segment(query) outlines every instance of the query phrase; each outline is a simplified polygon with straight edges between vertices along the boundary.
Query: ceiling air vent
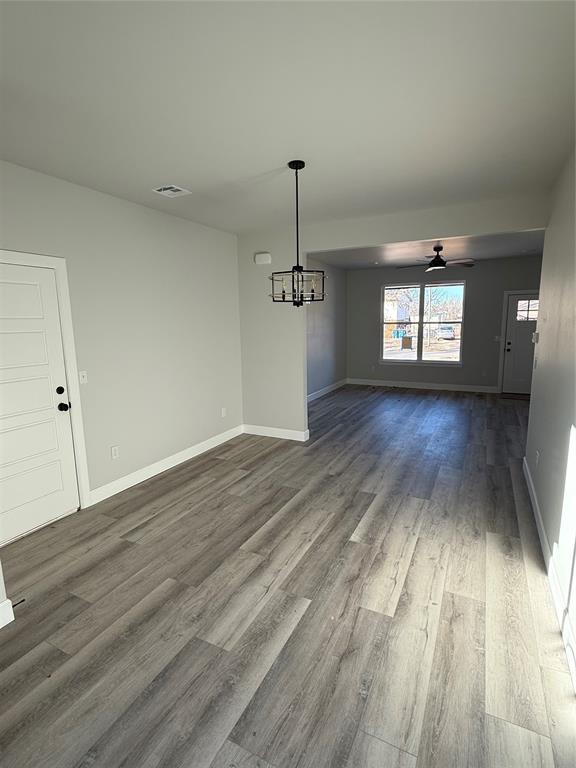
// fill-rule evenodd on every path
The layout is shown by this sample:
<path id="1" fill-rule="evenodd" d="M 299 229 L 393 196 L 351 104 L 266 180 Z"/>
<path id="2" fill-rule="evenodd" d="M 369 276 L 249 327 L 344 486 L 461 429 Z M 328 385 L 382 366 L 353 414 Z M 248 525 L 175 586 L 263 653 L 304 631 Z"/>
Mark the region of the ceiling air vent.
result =
<path id="1" fill-rule="evenodd" d="M 187 195 L 192 193 L 188 190 L 175 185 L 165 185 L 154 189 L 153 191 L 157 193 L 166 197 L 172 198 Z"/>

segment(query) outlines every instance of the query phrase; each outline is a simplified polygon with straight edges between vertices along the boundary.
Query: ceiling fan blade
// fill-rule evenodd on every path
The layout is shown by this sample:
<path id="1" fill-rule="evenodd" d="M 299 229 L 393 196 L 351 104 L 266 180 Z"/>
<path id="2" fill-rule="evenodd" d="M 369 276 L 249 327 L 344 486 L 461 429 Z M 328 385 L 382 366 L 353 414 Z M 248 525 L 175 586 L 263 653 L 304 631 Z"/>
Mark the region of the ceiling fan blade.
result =
<path id="1" fill-rule="evenodd" d="M 475 266 L 475 261 L 472 259 L 456 259 L 452 260 L 447 260 L 445 266 L 447 267 L 456 266 L 460 267 L 471 268 Z M 426 263 L 430 264 L 430 259 L 423 259 L 422 262 L 396 266 L 395 269 L 411 269 L 425 266 Z"/>

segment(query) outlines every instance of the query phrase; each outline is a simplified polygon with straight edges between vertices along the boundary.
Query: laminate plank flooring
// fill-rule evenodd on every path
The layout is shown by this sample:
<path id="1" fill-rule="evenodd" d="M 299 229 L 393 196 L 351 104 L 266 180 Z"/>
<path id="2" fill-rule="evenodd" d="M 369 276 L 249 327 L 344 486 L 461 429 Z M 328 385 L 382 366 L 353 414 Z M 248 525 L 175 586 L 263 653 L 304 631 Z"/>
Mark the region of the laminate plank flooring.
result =
<path id="1" fill-rule="evenodd" d="M 444 768 L 451 765 L 485 768 L 484 724 L 485 682 L 484 658 L 485 654 L 485 625 L 483 604 L 445 591 L 443 599 L 438 638 L 436 645 L 424 719 L 423 732 L 418 754 L 417 768 Z"/>
<path id="2" fill-rule="evenodd" d="M 572 768 L 576 763 L 576 699 L 572 685 L 570 674 L 552 669 L 542 668 L 542 674 L 543 686 L 548 710 L 550 733 L 552 747 L 556 768 Z"/>
<path id="3" fill-rule="evenodd" d="M 449 547 L 430 540 L 419 538 L 406 575 L 406 579 L 386 643 L 384 653 L 378 667 L 362 722 L 362 730 L 416 756 L 422 731 L 427 691 L 431 672 L 449 552 Z"/>
<path id="4" fill-rule="evenodd" d="M 0 630 L 0 748 L 3 768 L 450 768 L 572 768 L 576 763 L 574 698 L 521 467 L 529 402 L 494 395 L 347 386 L 313 402 L 309 409 L 310 440 L 303 444 L 246 434 L 88 509 L 53 523 L 0 551 L 16 621 Z"/>
<path id="5" fill-rule="evenodd" d="M 409 498 L 400 503 L 386 533 L 377 544 L 373 545 L 374 557 L 365 579 L 361 596 L 359 602 L 361 606 L 394 617 L 406 577 L 418 539 L 425 502 L 415 498 Z"/>
<path id="6" fill-rule="evenodd" d="M 209 768 L 273 768 L 262 759 L 249 753 L 248 752 L 232 742 L 226 741 L 212 762 Z"/>
<path id="7" fill-rule="evenodd" d="M 486 719 L 487 768 L 541 768 L 554 768 L 554 761 L 550 739 L 505 721 L 488 715 Z"/>
<path id="8" fill-rule="evenodd" d="M 416 768 L 416 757 L 400 750 L 386 743 L 359 730 L 348 759 L 347 768 Z"/>
<path id="9" fill-rule="evenodd" d="M 548 577 L 537 531 L 534 525 L 533 516 L 528 493 L 522 470 L 521 461 L 510 459 L 510 469 L 523 553 L 523 557 L 528 585 L 529 596 L 532 608 L 540 666 L 569 673 L 566 655 L 562 639 L 558 632 L 558 622 L 548 582 Z"/>
<path id="10" fill-rule="evenodd" d="M 497 534 L 487 533 L 488 547 L 486 626 L 486 711 L 490 714 L 546 736 L 549 731 L 538 660 L 538 654 L 520 540 Z"/>

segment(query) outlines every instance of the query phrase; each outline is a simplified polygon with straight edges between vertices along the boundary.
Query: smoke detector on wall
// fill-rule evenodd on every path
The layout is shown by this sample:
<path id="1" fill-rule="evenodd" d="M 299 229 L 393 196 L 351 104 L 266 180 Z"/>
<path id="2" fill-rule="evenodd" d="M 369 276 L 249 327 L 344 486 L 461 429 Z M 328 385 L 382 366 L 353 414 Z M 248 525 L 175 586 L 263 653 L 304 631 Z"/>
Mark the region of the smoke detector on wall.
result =
<path id="1" fill-rule="evenodd" d="M 192 193 L 188 190 L 172 184 L 158 187 L 153 190 L 155 192 L 166 197 L 172 198 L 187 195 Z"/>

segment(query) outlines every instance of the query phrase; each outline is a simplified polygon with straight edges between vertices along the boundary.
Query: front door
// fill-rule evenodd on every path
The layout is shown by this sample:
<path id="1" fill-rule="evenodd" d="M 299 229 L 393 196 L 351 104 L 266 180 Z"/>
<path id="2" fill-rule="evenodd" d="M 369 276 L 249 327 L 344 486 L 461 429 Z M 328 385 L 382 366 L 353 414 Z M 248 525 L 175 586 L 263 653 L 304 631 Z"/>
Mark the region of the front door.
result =
<path id="1" fill-rule="evenodd" d="M 4 264 L 0 264 L 0 546 L 78 508 L 79 501 L 69 408 L 55 275 L 54 269 Z"/>
<path id="2" fill-rule="evenodd" d="M 530 294 L 512 294 L 508 296 L 507 316 L 504 359 L 503 392 L 510 393 L 528 394 L 531 390 L 534 350 L 533 335 L 536 330 L 536 324 L 539 306 L 538 293 Z"/>

